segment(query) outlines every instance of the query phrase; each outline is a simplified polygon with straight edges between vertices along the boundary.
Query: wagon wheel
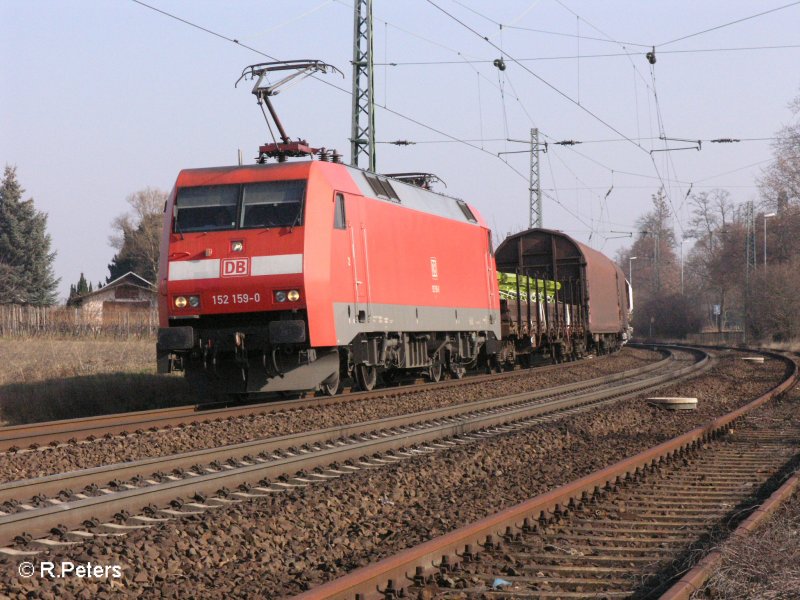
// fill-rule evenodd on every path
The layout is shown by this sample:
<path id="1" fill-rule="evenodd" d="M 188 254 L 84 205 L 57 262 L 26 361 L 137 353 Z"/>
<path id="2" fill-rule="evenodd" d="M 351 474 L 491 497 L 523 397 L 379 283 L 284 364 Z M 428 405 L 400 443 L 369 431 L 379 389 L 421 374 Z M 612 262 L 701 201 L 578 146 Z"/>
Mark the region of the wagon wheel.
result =
<path id="1" fill-rule="evenodd" d="M 321 391 L 324 395 L 331 396 L 335 396 L 340 390 L 341 379 L 338 367 L 337 370 L 321 383 L 320 386 Z"/>
<path id="2" fill-rule="evenodd" d="M 355 373 L 357 382 L 361 390 L 368 392 L 373 390 L 377 381 L 377 368 L 374 366 L 370 366 L 363 363 L 356 366 Z"/>
<path id="3" fill-rule="evenodd" d="M 564 362 L 564 351 L 563 342 L 558 341 L 552 345 L 553 363 L 555 364 L 559 364 Z"/>
<path id="4" fill-rule="evenodd" d="M 431 382 L 439 382 L 442 378 L 443 366 L 438 354 L 433 358 L 433 361 L 428 370 L 428 377 Z"/>
<path id="5" fill-rule="evenodd" d="M 514 348 L 511 348 L 502 366 L 502 370 L 507 371 L 513 371 L 515 368 L 517 360 L 517 354 Z"/>

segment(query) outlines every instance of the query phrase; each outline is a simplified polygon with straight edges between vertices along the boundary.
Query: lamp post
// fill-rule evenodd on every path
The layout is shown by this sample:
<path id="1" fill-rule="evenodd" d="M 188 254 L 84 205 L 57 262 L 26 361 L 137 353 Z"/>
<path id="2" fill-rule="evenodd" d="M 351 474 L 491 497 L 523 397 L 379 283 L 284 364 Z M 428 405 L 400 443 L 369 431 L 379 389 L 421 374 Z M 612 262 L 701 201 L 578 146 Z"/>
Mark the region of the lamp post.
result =
<path id="1" fill-rule="evenodd" d="M 682 236 L 680 244 L 680 267 L 681 295 L 684 295 L 684 268 L 683 249 L 683 245 L 685 240 L 685 236 Z"/>
<path id="2" fill-rule="evenodd" d="M 631 256 L 630 258 L 629 256 L 629 284 L 632 289 L 632 261 L 637 259 L 639 257 L 635 256 Z"/>
<path id="3" fill-rule="evenodd" d="M 767 219 L 776 216 L 776 213 L 769 213 L 764 215 L 764 267 L 766 272 L 767 264 Z"/>

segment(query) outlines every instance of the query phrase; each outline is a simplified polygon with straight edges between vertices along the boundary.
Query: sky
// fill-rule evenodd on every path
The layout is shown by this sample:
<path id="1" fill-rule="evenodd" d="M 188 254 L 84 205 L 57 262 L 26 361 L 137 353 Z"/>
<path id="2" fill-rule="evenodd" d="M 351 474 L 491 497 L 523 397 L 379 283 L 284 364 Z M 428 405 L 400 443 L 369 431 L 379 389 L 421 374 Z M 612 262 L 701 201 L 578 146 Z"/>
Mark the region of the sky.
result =
<path id="1" fill-rule="evenodd" d="M 528 225 L 531 128 L 537 127 L 548 152 L 539 154 L 544 226 L 562 230 L 611 256 L 635 236 L 637 219 L 651 208 L 650 197 L 663 185 L 668 195 L 678 239 L 690 232 L 691 205 L 687 194 L 726 188 L 735 203 L 758 200 L 757 179 L 772 157 L 771 137 L 794 118 L 787 104 L 800 93 L 800 2 L 785 0 L 655 0 L 651 1 L 529 0 L 374 0 L 374 82 L 378 173 L 429 171 L 445 182 L 435 189 L 466 200 L 480 211 L 499 239 Z M 244 1 L 167 0 L 0 0 L 0 165 L 16 165 L 18 179 L 39 210 L 47 213 L 62 299 L 83 272 L 91 282 L 105 281 L 114 250 L 109 243 L 114 218 L 128 210 L 125 197 L 148 186 L 170 191 L 181 169 L 236 164 L 239 148 L 250 163 L 270 135 L 248 84 L 233 86 L 245 66 L 275 59 L 320 59 L 343 72 L 304 80 L 275 97 L 274 104 L 290 137 L 307 139 L 312 146 L 335 148 L 350 162 L 353 13 L 351 0 Z M 739 143 L 712 143 L 719 138 L 740 139 Z M 506 66 L 502 72 L 492 63 L 501 57 Z M 389 143 L 399 139 L 415 143 L 400 146 Z M 655 49 L 655 65 L 645 54 Z"/>

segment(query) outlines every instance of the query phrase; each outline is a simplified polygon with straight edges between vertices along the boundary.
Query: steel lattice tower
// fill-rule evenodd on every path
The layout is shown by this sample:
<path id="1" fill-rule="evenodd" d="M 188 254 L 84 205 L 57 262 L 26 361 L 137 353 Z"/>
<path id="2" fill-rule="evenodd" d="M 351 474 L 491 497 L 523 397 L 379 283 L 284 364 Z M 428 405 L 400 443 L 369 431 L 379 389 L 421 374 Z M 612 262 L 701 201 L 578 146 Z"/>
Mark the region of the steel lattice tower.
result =
<path id="1" fill-rule="evenodd" d="M 543 214 L 540 175 L 540 160 L 539 133 L 536 127 L 531 130 L 531 147 L 530 170 L 530 186 L 529 228 L 541 228 L 543 225 Z"/>
<path id="2" fill-rule="evenodd" d="M 363 166 L 373 173 L 376 169 L 375 150 L 375 130 L 373 84 L 373 37 L 372 0 L 354 0 L 354 32 L 353 77 L 351 147 L 351 165 L 357 167 L 366 162 Z M 362 155 L 366 160 L 362 161 Z"/>

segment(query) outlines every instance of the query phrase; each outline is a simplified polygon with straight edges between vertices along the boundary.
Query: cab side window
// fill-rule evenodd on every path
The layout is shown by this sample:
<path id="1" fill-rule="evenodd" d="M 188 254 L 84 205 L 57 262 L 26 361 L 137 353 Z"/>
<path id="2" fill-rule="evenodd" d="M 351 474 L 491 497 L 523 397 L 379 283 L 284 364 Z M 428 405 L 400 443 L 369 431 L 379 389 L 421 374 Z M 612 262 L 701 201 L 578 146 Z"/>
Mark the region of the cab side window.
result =
<path id="1" fill-rule="evenodd" d="M 347 225 L 345 210 L 345 204 L 343 195 L 340 193 L 335 194 L 334 219 L 334 229 L 346 229 Z"/>

